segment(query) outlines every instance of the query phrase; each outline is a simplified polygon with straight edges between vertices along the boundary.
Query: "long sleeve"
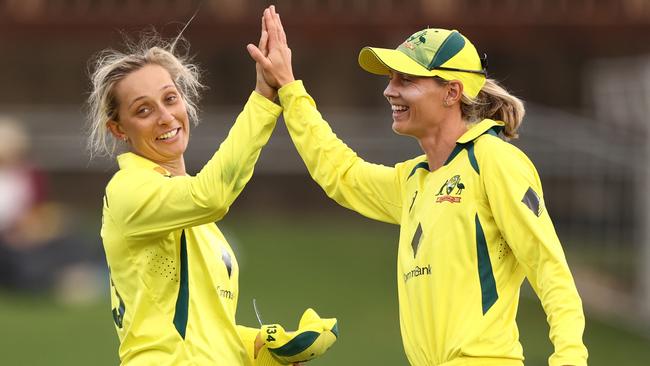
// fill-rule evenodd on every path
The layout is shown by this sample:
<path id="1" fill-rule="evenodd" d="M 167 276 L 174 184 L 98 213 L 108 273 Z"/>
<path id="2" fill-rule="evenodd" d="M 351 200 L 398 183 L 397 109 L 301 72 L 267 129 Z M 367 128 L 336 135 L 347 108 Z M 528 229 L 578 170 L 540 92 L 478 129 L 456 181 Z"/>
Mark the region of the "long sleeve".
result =
<path id="1" fill-rule="evenodd" d="M 251 177 L 262 147 L 266 144 L 282 109 L 257 93 L 253 92 L 219 149 L 196 176 L 167 177 L 157 172 L 156 165 L 141 157 L 133 157 L 145 162 L 135 167 L 129 166 L 120 170 L 110 182 L 106 194 L 106 204 L 114 221 L 120 225 L 122 234 L 127 237 L 140 238 L 163 234 L 179 229 L 216 221 L 223 217 Z M 148 168 L 142 169 L 145 164 L 149 164 Z"/>
<path id="2" fill-rule="evenodd" d="M 237 325 L 237 331 L 245 346 L 248 358 L 253 366 L 280 366 L 284 365 L 271 355 L 271 353 L 265 345 L 260 349 L 256 358 L 254 357 L 255 347 L 255 341 L 260 329 Z"/>
<path id="3" fill-rule="evenodd" d="M 279 89 L 279 97 L 284 110 L 284 119 L 291 137 L 313 179 L 320 185 L 327 195 L 341 205 L 370 218 L 390 223 L 399 224 L 402 204 L 400 182 L 396 168 L 365 162 L 336 136 L 317 110 L 315 102 L 307 93 L 301 81 L 295 81 Z"/>
<path id="4" fill-rule="evenodd" d="M 255 364 L 254 354 L 255 344 L 255 340 L 259 332 L 259 328 L 253 328 L 240 325 L 237 325 L 237 331 L 244 344 L 246 351 L 248 357 L 251 363 L 251 364 Z"/>
<path id="5" fill-rule="evenodd" d="M 500 142 L 491 144 L 491 153 L 482 155 L 484 160 L 480 162 L 481 170 L 490 207 L 497 225 L 507 243 L 522 266 L 528 279 L 541 301 L 550 327 L 550 338 L 556 350 L 549 360 L 550 366 L 569 365 L 587 365 L 587 350 L 582 341 L 585 322 L 581 301 L 562 249 L 549 215 L 544 205 L 541 183 L 534 166 L 523 153 L 511 145 Z"/>

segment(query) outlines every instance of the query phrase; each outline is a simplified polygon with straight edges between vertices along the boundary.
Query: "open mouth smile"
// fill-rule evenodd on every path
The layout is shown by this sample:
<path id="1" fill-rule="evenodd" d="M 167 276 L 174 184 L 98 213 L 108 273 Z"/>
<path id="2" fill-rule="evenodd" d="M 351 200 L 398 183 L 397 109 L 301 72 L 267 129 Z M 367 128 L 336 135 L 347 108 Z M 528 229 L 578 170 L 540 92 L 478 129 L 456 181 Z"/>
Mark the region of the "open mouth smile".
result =
<path id="1" fill-rule="evenodd" d="M 156 140 L 168 140 L 176 136 L 180 130 L 180 126 L 179 128 L 174 129 L 163 134 L 157 137 Z"/>

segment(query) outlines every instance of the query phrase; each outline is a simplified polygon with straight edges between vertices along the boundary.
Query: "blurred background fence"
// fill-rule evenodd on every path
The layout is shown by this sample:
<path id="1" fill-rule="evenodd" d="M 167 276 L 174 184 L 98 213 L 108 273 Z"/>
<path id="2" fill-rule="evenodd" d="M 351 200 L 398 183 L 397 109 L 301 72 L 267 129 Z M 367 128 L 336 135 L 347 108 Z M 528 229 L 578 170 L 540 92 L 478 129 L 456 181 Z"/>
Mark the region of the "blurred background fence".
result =
<path id="1" fill-rule="evenodd" d="M 282 16 L 293 52 L 295 75 L 303 80 L 336 133 L 367 160 L 391 165 L 420 153 L 416 141 L 392 134 L 389 109 L 381 94 L 387 80 L 364 73 L 355 63 L 359 49 L 367 45 L 395 47 L 404 37 L 425 26 L 459 29 L 489 56 L 489 73 L 526 101 L 527 115 L 516 144 L 527 153 L 539 170 L 545 190 L 545 200 L 562 241 L 588 313 L 588 324 L 604 321 L 613 337 L 628 331 L 642 347 L 650 345 L 650 183 L 648 128 L 650 103 L 650 1 L 642 0 L 454 0 L 395 1 L 391 0 L 279 0 L 275 2 Z M 85 150 L 83 104 L 89 90 L 87 76 L 88 60 L 102 48 L 119 47 L 123 38 L 118 30 L 137 38 L 137 32 L 152 27 L 172 38 L 201 3 L 199 15 L 185 33 L 195 58 L 205 72 L 205 83 L 210 87 L 203 100 L 202 123 L 194 131 L 187 159 L 191 171 L 197 171 L 220 143 L 254 85 L 254 66 L 243 46 L 258 39 L 260 13 L 268 1 L 207 0 L 201 1 L 94 0 L 0 0 L 0 81 L 0 117 L 17 122 L 27 133 L 30 165 L 46 177 L 47 196 L 41 202 L 55 202 L 57 207 L 40 217 L 62 217 L 58 230 L 61 243 L 52 252 L 81 252 L 74 261 L 57 259 L 49 252 L 40 255 L 54 260 L 54 267 L 26 261 L 44 269 L 40 275 L 57 277 L 47 286 L 34 286 L 57 304 L 62 296 L 110 307 L 103 295 L 104 270 L 99 233 L 102 189 L 115 170 L 115 163 L 102 158 L 90 161 Z M 232 210 L 231 235 L 239 244 L 238 255 L 251 262 L 259 248 L 246 252 L 244 221 L 255 216 L 259 229 L 268 231 L 274 217 L 301 218 L 324 233 L 382 231 L 329 202 L 309 178 L 281 122 L 258 163 L 254 178 Z M 370 296 L 386 296 L 386 306 L 375 311 L 396 320 L 396 294 L 393 277 L 396 230 L 384 237 L 388 267 L 383 270 L 387 282 Z M 296 227 L 277 223 L 277 235 L 249 240 L 277 243 L 278 250 L 290 250 L 289 262 L 311 258 L 308 250 L 294 252 L 289 240 Z M 11 286 L 0 294 L 0 302 L 24 308 L 21 292 Z M 252 277 L 242 276 L 242 289 L 249 287 L 262 291 L 251 267 Z M 400 353 L 397 323 L 392 322 L 392 336 Z M 12 337 L 5 326 L 0 332 L 0 345 Z M 341 268 L 343 279 L 354 271 L 354 264 Z M 332 235 L 343 249 L 347 237 Z M 312 257 L 313 268 L 327 268 Z M 531 364 L 544 364 L 544 358 L 532 358 Z M 74 295 L 86 287 L 88 297 Z M 592 354 L 591 364 L 602 362 Z M 61 275 L 60 267 L 73 268 Z M 112 338 L 110 321 L 105 323 Z"/>

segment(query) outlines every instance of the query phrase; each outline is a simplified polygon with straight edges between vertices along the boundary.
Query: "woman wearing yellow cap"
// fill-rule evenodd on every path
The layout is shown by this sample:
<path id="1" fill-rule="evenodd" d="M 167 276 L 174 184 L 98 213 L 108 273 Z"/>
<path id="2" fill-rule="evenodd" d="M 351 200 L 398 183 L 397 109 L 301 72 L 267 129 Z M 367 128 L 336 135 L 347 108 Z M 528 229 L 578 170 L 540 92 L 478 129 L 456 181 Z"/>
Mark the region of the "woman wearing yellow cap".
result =
<path id="1" fill-rule="evenodd" d="M 294 81 L 289 50 L 279 17 L 272 9 L 264 14 L 269 37 L 269 51 L 265 56 L 252 45 L 248 46 L 250 54 L 263 68 L 267 84 L 278 88 L 288 130 L 313 179 L 338 203 L 371 218 L 400 225 L 397 278 L 399 295 L 401 332 L 406 353 L 411 365 L 522 365 L 524 357 L 515 320 L 521 283 L 526 277 L 538 295 L 547 315 L 555 351 L 549 359 L 549 365 L 587 365 L 587 351 L 582 341 L 584 318 L 581 301 L 544 202 L 540 180 L 535 168 L 523 152 L 499 137 L 515 138 L 524 114 L 523 103 L 486 76 L 484 64 L 471 42 L 455 30 L 425 29 L 409 37 L 396 49 L 364 48 L 359 55 L 360 66 L 369 72 L 391 77 L 384 93 L 392 109 L 393 131 L 416 138 L 425 154 L 390 167 L 365 162 L 333 134 L 300 81 Z"/>

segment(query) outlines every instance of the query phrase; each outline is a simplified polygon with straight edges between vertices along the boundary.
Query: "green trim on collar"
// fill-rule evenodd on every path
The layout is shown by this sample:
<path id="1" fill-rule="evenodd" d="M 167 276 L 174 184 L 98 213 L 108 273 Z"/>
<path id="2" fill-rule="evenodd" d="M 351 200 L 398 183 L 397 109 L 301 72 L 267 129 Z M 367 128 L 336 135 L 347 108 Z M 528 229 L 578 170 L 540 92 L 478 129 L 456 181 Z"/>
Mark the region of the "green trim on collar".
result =
<path id="1" fill-rule="evenodd" d="M 497 121 L 489 119 L 484 119 L 484 120 L 474 125 L 457 140 L 457 143 L 463 144 L 474 140 L 486 132 L 493 127 L 498 126 L 502 127 L 505 126 L 505 123 L 501 121 Z"/>
<path id="2" fill-rule="evenodd" d="M 486 133 L 491 135 L 498 136 L 498 134 L 504 127 L 504 123 L 500 121 L 496 121 L 489 119 L 485 119 L 471 128 L 457 140 L 456 145 L 447 159 L 444 165 L 448 165 L 462 150 L 467 150 L 469 160 L 476 173 L 480 173 L 478 163 L 474 151 L 474 140 Z"/>
<path id="3" fill-rule="evenodd" d="M 465 145 L 458 143 L 456 145 L 445 162 L 444 165 L 448 165 L 465 147 Z"/>
<path id="4" fill-rule="evenodd" d="M 414 175 L 417 170 L 417 169 L 422 168 L 428 171 L 429 171 L 428 161 L 423 161 L 414 166 L 409 175 L 407 178 L 407 180 L 413 175 Z"/>

